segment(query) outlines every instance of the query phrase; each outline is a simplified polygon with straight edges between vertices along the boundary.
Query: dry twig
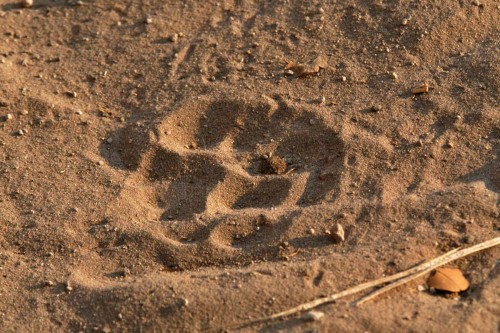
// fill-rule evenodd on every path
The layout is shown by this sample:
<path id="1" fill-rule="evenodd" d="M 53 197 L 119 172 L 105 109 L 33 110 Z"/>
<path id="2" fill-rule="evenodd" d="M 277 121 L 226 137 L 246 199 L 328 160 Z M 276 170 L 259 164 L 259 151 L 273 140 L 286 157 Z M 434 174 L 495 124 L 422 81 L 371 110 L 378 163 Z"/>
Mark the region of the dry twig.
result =
<path id="1" fill-rule="evenodd" d="M 397 286 L 401 285 L 417 278 L 440 266 L 444 265 L 450 262 L 477 252 L 489 248 L 496 246 L 500 244 L 500 237 L 495 238 L 465 249 L 460 250 L 459 248 L 450 251 L 443 255 L 405 271 L 386 277 L 364 283 L 335 294 L 308 302 L 287 310 L 265 317 L 246 322 L 236 327 L 236 329 L 246 327 L 261 322 L 273 320 L 313 309 L 321 305 L 333 302 L 338 299 L 381 285 L 385 283 L 395 281 L 395 282 L 372 293 L 358 301 L 355 305 L 359 305 Z"/>

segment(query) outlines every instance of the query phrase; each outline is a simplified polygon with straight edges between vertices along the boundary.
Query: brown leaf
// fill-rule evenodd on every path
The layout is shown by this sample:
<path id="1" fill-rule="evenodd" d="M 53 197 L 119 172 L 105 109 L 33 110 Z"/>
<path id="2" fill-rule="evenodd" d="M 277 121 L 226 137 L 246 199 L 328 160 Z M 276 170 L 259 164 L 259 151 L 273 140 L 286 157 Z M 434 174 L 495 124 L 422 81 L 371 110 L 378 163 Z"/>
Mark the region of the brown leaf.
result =
<path id="1" fill-rule="evenodd" d="M 426 84 L 422 84 L 424 85 L 421 85 L 412 89 L 412 93 L 414 94 L 418 94 L 427 93 L 429 90 L 429 86 Z"/>
<path id="2" fill-rule="evenodd" d="M 432 288 L 445 291 L 452 292 L 458 292 L 463 291 L 468 289 L 470 284 L 459 269 L 453 268 L 437 268 L 433 275 L 431 275 L 427 281 L 427 285 Z"/>
<path id="3" fill-rule="evenodd" d="M 294 61 L 290 61 L 285 67 L 284 69 L 293 71 L 294 75 L 300 77 L 304 76 L 313 75 L 319 72 L 323 68 L 328 68 L 328 58 L 324 55 L 320 55 L 306 63 L 298 63 Z"/>

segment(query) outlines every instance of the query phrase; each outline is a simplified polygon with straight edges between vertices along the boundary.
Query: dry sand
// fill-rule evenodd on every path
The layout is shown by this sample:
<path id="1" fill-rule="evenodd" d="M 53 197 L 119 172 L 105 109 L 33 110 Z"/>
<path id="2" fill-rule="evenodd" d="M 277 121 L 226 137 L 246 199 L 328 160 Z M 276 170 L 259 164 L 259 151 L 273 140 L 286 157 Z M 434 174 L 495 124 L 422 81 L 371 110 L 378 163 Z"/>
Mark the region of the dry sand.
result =
<path id="1" fill-rule="evenodd" d="M 442 0 L 222 1 L 97 0 L 91 1 L 36 0 L 30 9 L 10 0 L 0 0 L 0 296 L 0 324 L 2 332 L 174 332 L 222 331 L 238 323 L 280 311 L 354 285 L 400 271 L 459 246 L 468 246 L 499 235 L 500 146 L 499 83 L 499 1 Z M 250 326 L 242 332 L 497 332 L 500 317 L 498 247 L 455 262 L 472 284 L 470 290 L 453 300 L 422 289 L 424 278 L 396 289 L 359 308 L 351 307 L 354 296 L 317 309 L 326 315 L 317 322 L 296 318 Z M 308 77 L 285 75 L 285 66 L 293 61 L 303 64 L 321 55 L 329 65 Z M 327 233 L 337 222 L 345 228 L 345 243 L 335 243 Z M 414 96 L 411 89 L 427 83 L 430 92 Z"/>

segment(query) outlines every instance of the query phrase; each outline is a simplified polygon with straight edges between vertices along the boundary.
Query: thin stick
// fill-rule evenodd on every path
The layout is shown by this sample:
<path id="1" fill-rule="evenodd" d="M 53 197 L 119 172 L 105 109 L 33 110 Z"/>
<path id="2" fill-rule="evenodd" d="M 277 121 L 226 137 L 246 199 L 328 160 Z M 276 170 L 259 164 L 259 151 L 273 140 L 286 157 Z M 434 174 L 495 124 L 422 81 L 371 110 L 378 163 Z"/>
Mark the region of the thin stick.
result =
<path id="1" fill-rule="evenodd" d="M 401 284 L 414 279 L 414 274 L 419 274 L 418 277 L 435 268 L 455 260 L 471 254 L 500 244 L 500 237 L 498 237 L 476 245 L 469 248 L 460 250 L 459 248 L 452 250 L 441 256 L 405 271 L 383 278 L 367 282 L 348 289 L 338 293 L 311 301 L 281 312 L 265 317 L 246 322 L 235 327 L 235 329 L 241 328 L 261 322 L 273 320 L 316 308 L 321 305 L 333 302 L 338 299 L 351 295 L 382 284 L 393 281 L 403 279 Z M 367 301 L 362 299 L 361 301 Z"/>
<path id="2" fill-rule="evenodd" d="M 376 297 L 381 294 L 386 292 L 396 287 L 418 278 L 423 275 L 438 267 L 446 264 L 450 262 L 469 255 L 476 252 L 495 246 L 500 244 L 500 237 L 498 237 L 482 243 L 476 245 L 456 252 L 441 258 L 437 258 L 419 266 L 423 270 L 412 275 L 394 282 L 382 288 L 377 290 L 362 298 L 356 302 L 356 307 Z"/>

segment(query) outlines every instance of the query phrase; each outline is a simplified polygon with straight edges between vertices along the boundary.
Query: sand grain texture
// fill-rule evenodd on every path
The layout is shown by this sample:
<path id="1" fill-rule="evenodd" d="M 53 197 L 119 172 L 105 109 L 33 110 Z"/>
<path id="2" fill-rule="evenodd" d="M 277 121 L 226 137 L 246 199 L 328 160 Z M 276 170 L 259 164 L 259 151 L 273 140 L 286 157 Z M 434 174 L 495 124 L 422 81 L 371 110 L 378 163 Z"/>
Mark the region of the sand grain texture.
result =
<path id="1" fill-rule="evenodd" d="M 0 296 L 0 326 L 3 332 L 165 332 L 220 331 L 241 322 L 265 316 L 382 276 L 396 273 L 459 246 L 469 246 L 499 235 L 500 145 L 499 80 L 499 11 L 497 1 L 483 0 L 479 7 L 468 1 L 378 1 L 356 0 L 318 1 L 88 1 L 36 0 L 27 8 L 13 1 L 0 0 Z M 430 331 L 497 332 L 499 313 L 498 247 L 455 262 L 472 285 L 458 301 L 418 291 L 415 284 L 400 287 L 361 308 L 351 308 L 349 298 L 317 309 L 326 315 L 319 321 L 308 321 L 298 317 L 244 328 L 249 332 L 373 332 Z M 285 66 L 291 62 L 306 63 L 320 55 L 323 64 L 316 74 L 299 77 L 285 74 Z M 335 243 L 328 233 L 338 222 L 344 229 L 345 242 Z M 414 95 L 412 89 L 427 83 L 429 92 Z M 263 160 L 272 156 L 274 165 L 263 169 Z"/>

